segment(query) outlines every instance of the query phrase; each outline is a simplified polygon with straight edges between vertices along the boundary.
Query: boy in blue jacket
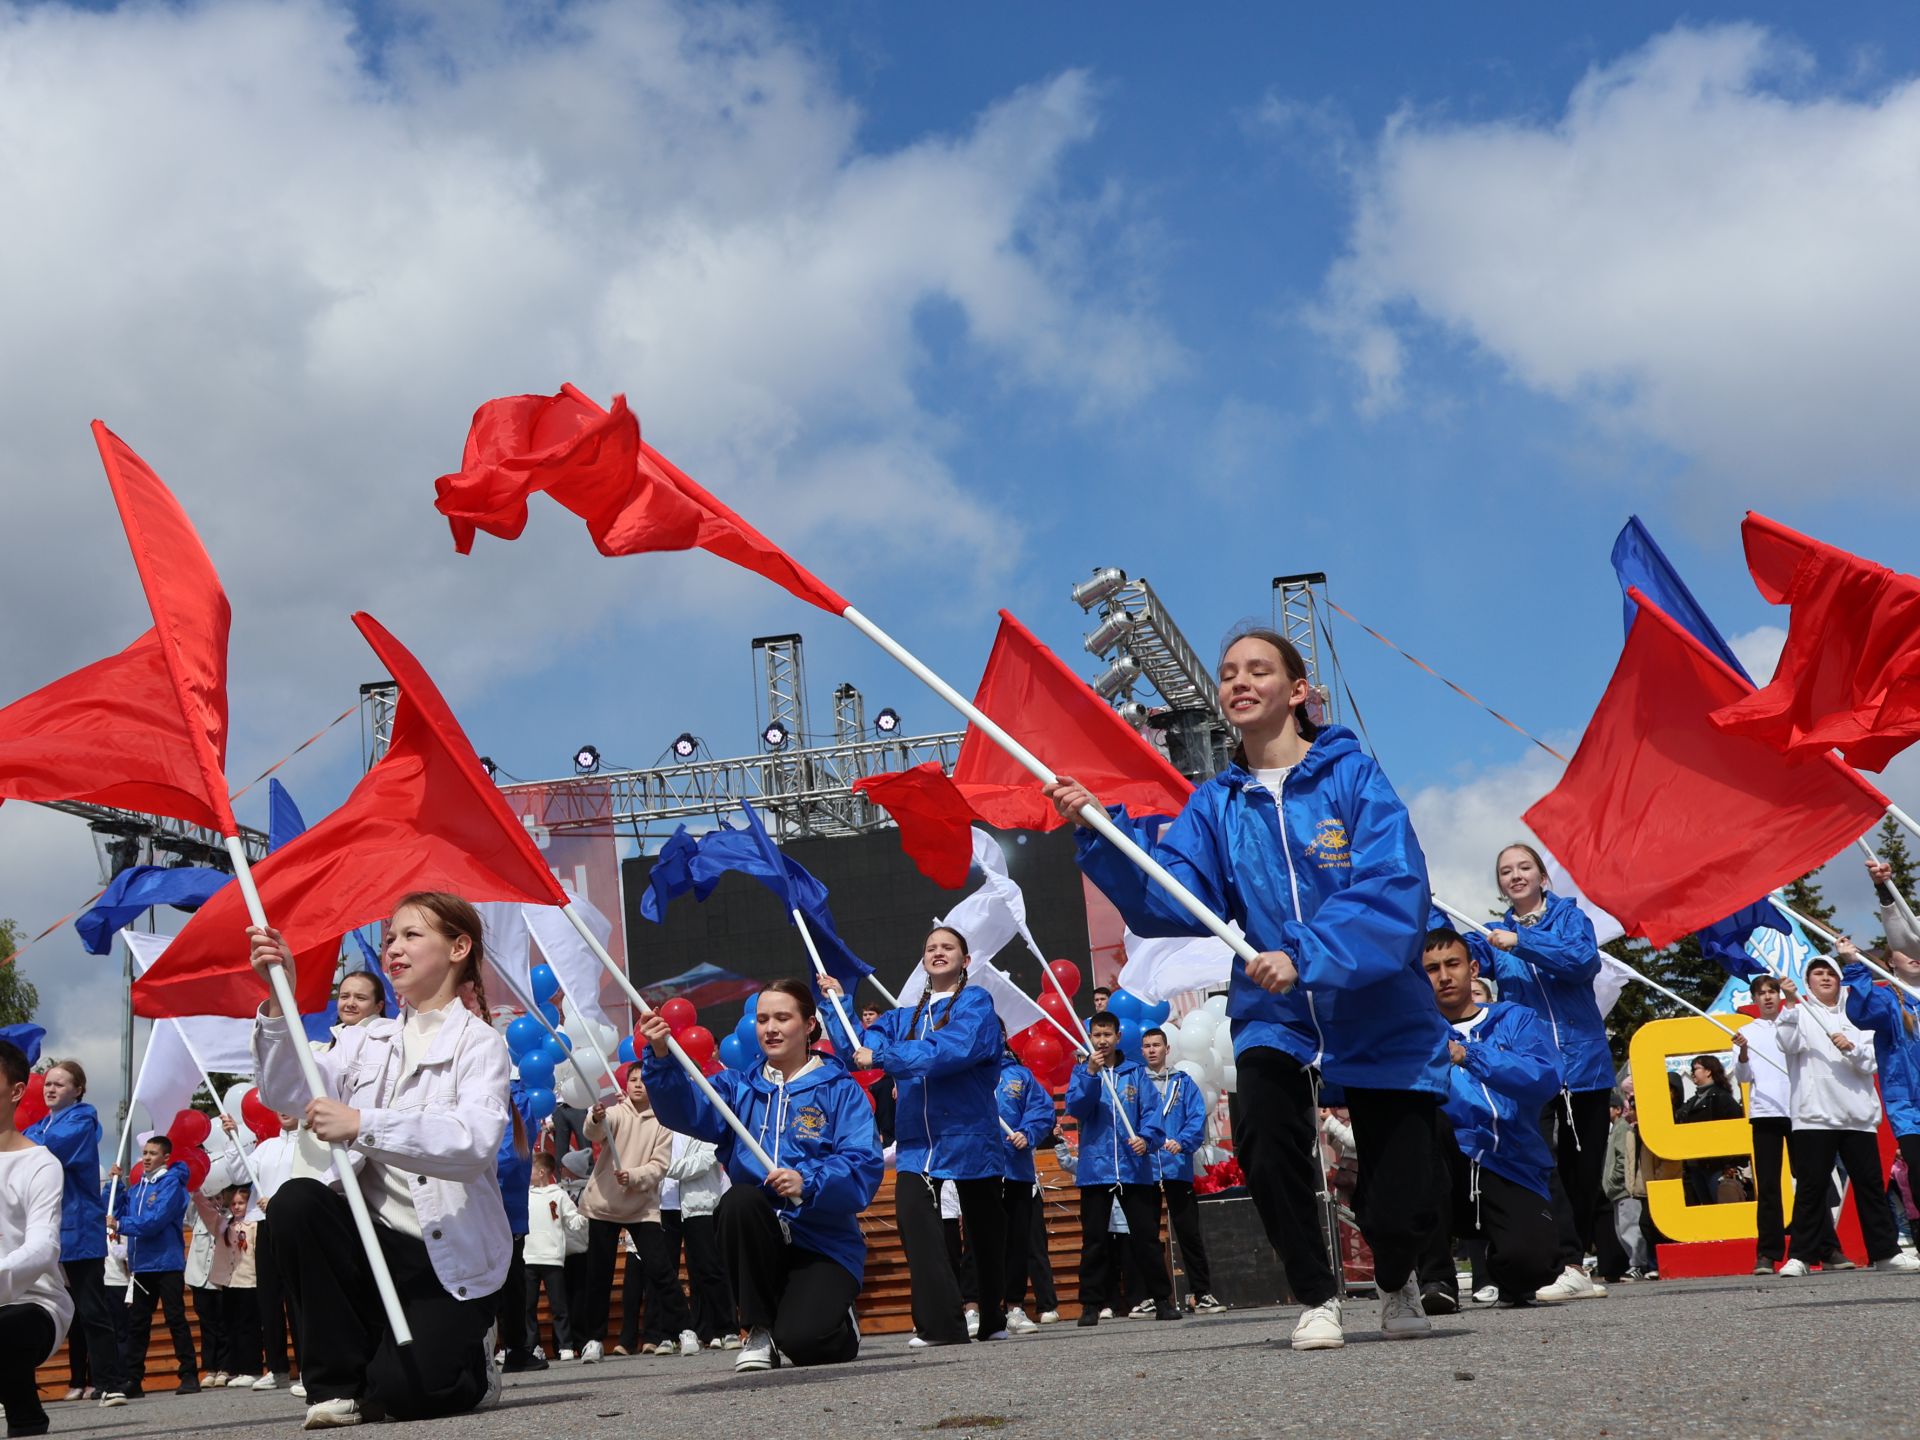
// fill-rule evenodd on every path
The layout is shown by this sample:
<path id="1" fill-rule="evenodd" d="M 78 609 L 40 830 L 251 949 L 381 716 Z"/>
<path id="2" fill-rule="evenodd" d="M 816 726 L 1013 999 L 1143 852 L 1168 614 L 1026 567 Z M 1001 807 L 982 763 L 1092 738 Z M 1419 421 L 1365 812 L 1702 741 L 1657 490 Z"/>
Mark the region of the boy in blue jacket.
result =
<path id="1" fill-rule="evenodd" d="M 179 1379 L 176 1395 L 200 1393 L 197 1356 L 184 1305 L 184 1216 L 189 1203 L 187 1164 L 172 1160 L 172 1143 L 164 1134 L 147 1138 L 142 1149 L 142 1180 L 119 1191 L 108 1217 L 109 1235 L 124 1235 L 129 1243 L 128 1266 L 135 1286 L 130 1311 L 127 1398 L 137 1398 L 142 1394 L 155 1305 L 161 1305 L 172 1340 Z"/>
<path id="2" fill-rule="evenodd" d="M 1079 1282 L 1082 1305 L 1079 1327 L 1094 1327 L 1107 1285 L 1107 1235 L 1111 1208 L 1116 1192 L 1129 1229 L 1128 1241 L 1134 1266 L 1145 1282 L 1158 1321 L 1184 1318 L 1172 1298 L 1171 1282 L 1160 1249 L 1160 1196 L 1155 1155 L 1166 1138 L 1152 1084 L 1142 1066 L 1119 1051 L 1119 1019 L 1102 1011 L 1087 1022 L 1092 1051 L 1083 1065 L 1075 1067 L 1066 1097 L 1066 1111 L 1078 1122 L 1080 1143 L 1076 1173 L 1081 1199 L 1082 1251 Z"/>
<path id="3" fill-rule="evenodd" d="M 1165 1032 L 1157 1026 L 1142 1033 L 1141 1057 L 1155 1089 L 1164 1138 L 1154 1153 L 1157 1174 L 1166 1203 L 1168 1222 L 1178 1241 L 1190 1297 L 1190 1308 L 1197 1313 L 1214 1313 L 1226 1309 L 1211 1293 L 1210 1267 L 1201 1230 L 1194 1186 L 1194 1155 L 1207 1139 L 1207 1107 L 1199 1086 L 1187 1073 L 1167 1067 L 1168 1044 Z M 1144 1302 L 1134 1310 L 1134 1318 L 1145 1318 L 1149 1306 Z"/>
<path id="4" fill-rule="evenodd" d="M 1483 1236 L 1487 1244 L 1487 1272 L 1505 1305 L 1525 1305 L 1558 1269 L 1558 1234 L 1549 1195 L 1553 1160 L 1535 1120 L 1542 1105 L 1560 1090 L 1559 1058 L 1550 1033 L 1526 1007 L 1511 1002 L 1477 1003 L 1471 989 L 1479 968 L 1464 937 L 1445 926 L 1428 933 L 1423 961 L 1440 1011 L 1451 1027 L 1446 1047 L 1451 1083 L 1436 1129 L 1437 1181 L 1441 1214 L 1420 1267 L 1423 1305 L 1430 1315 L 1458 1311 L 1458 1284 L 1452 1245 L 1454 1236 Z"/>

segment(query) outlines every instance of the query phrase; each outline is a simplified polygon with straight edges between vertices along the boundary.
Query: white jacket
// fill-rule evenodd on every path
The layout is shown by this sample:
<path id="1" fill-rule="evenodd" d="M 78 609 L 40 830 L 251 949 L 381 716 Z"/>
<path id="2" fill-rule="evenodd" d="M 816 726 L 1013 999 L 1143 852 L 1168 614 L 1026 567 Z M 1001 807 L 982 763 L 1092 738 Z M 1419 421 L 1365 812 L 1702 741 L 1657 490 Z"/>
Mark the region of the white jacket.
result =
<path id="1" fill-rule="evenodd" d="M 1775 1027 L 1791 1074 L 1792 1122 L 1796 1129 L 1873 1131 L 1879 1124 L 1882 1109 L 1873 1078 L 1877 1068 L 1872 1035 L 1849 1022 L 1843 1005 L 1830 1009 L 1806 994 L 1798 1005 L 1782 1010 Z M 1836 1031 L 1852 1043 L 1853 1050 L 1842 1053 L 1830 1038 Z"/>
<path id="2" fill-rule="evenodd" d="M 563 1265 L 568 1254 L 568 1236 L 585 1236 L 588 1230 L 587 1219 L 560 1185 L 530 1186 L 528 1200 L 529 1229 L 524 1241 L 523 1258 L 526 1265 Z"/>
<path id="3" fill-rule="evenodd" d="M 1731 1072 L 1734 1082 L 1749 1084 L 1748 1119 L 1753 1120 L 1768 1118 L 1790 1118 L 1792 1114 L 1789 1078 L 1790 1068 L 1781 1048 L 1777 1021 L 1756 1019 L 1740 1029 L 1739 1034 L 1747 1040 L 1749 1061 L 1736 1059 Z"/>
<path id="4" fill-rule="evenodd" d="M 233 1148 L 236 1139 L 248 1154 L 254 1149 L 252 1133 L 240 1126 L 235 1137 L 227 1137 L 217 1124 L 205 1147 L 209 1156 L 208 1176 L 199 1189 L 199 1195 L 217 1203 L 222 1192 L 231 1185 L 251 1185 L 251 1176 L 244 1159 Z M 209 1284 L 217 1243 L 196 1206 L 190 1205 L 191 1229 L 184 1267 L 184 1284 L 189 1288 L 204 1288 Z"/>
<path id="5" fill-rule="evenodd" d="M 666 1179 L 661 1188 L 662 1209 L 679 1209 L 684 1217 L 712 1216 L 715 1212 L 721 1196 L 730 1185 L 714 1144 L 675 1132 Z"/>
<path id="6" fill-rule="evenodd" d="M 335 1045 L 315 1057 L 330 1096 L 360 1111 L 360 1133 L 349 1149 L 369 1161 L 358 1178 L 371 1202 L 385 1189 L 379 1169 L 392 1169 L 406 1178 L 436 1276 L 451 1296 L 476 1300 L 500 1290 L 512 1257 L 512 1239 L 494 1165 L 509 1119 L 509 1053 L 502 1036 L 455 1001 L 418 1067 L 404 1081 L 403 1019 L 380 1018 L 340 1030 Z M 302 1113 L 309 1098 L 285 1023 L 260 1014 L 254 1022 L 252 1049 L 261 1100 L 281 1113 Z"/>
<path id="7" fill-rule="evenodd" d="M 66 1334 L 74 1310 L 60 1263 L 61 1221 L 64 1175 L 60 1163 L 50 1152 L 36 1145 L 19 1151 L 0 1152 L 0 1306 L 33 1304 L 47 1312 L 53 1322 L 56 1350 Z"/>

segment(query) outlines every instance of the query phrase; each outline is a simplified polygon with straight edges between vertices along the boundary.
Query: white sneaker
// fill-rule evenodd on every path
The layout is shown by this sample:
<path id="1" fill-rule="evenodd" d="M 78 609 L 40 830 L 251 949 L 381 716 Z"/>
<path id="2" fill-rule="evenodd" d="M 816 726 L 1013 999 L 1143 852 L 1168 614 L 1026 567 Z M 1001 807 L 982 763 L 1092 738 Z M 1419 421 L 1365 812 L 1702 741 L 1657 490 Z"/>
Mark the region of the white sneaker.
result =
<path id="1" fill-rule="evenodd" d="M 971 1309 L 964 1312 L 967 1335 L 971 1339 L 978 1338 L 980 1325 L 979 1312 Z"/>
<path id="2" fill-rule="evenodd" d="M 601 1342 L 597 1340 L 589 1340 L 580 1352 L 580 1363 L 585 1364 L 599 1363 L 603 1358 L 604 1354 Z"/>
<path id="3" fill-rule="evenodd" d="M 1432 1323 L 1423 1306 L 1417 1274 L 1410 1274 L 1403 1286 L 1383 1299 L 1381 1319 L 1381 1330 L 1384 1337 L 1391 1339 L 1417 1338 L 1432 1333 Z"/>
<path id="4" fill-rule="evenodd" d="M 363 1419 L 357 1400 L 349 1398 L 337 1398 L 316 1402 L 308 1407 L 303 1428 L 310 1430 L 361 1425 Z"/>
<path id="5" fill-rule="evenodd" d="M 1205 1314 L 1224 1313 L 1228 1307 L 1209 1293 L 1198 1297 L 1192 1307 L 1194 1314 Z"/>
<path id="6" fill-rule="evenodd" d="M 725 1350 L 736 1351 L 743 1348 L 743 1339 L 739 1334 L 730 1332 L 721 1337 L 721 1348 Z"/>
<path id="7" fill-rule="evenodd" d="M 1040 1312 L 1037 1323 L 1041 1325 L 1049 1325 L 1059 1323 L 1061 1318 L 1057 1308 Z"/>
<path id="8" fill-rule="evenodd" d="M 296 1381 L 289 1386 L 289 1394 L 296 1399 L 305 1400 L 307 1396 L 307 1389 L 303 1381 Z"/>
<path id="9" fill-rule="evenodd" d="M 1809 1276 L 1810 1272 L 1808 1265 L 1804 1261 L 1797 1259 L 1789 1259 L 1781 1265 L 1775 1273 L 1779 1278 L 1803 1278 Z"/>
<path id="10" fill-rule="evenodd" d="M 1536 1291 L 1535 1299 L 1542 1302 L 1555 1303 L 1588 1298 L 1604 1298 L 1607 1293 L 1606 1289 L 1592 1280 L 1584 1271 L 1567 1267 L 1556 1280 Z"/>
<path id="11" fill-rule="evenodd" d="M 1133 1319 L 1152 1319 L 1155 1313 L 1155 1307 L 1152 1301 L 1148 1299 L 1142 1301 L 1125 1314 L 1124 1318 Z"/>
<path id="12" fill-rule="evenodd" d="M 202 1377 L 203 1388 L 224 1388 L 228 1386 L 234 1377 L 228 1372 L 215 1372 Z"/>
<path id="13" fill-rule="evenodd" d="M 1112 1308 L 1108 1307 L 1102 1307 L 1098 1313 L 1098 1318 L 1104 1320 L 1110 1320 L 1114 1318 L 1114 1312 Z"/>
<path id="14" fill-rule="evenodd" d="M 1290 1343 L 1293 1350 L 1303 1351 L 1340 1349 L 1344 1347 L 1344 1334 L 1342 1324 L 1342 1301 L 1337 1297 L 1303 1312 L 1293 1330 Z"/>
<path id="15" fill-rule="evenodd" d="M 497 1407 L 501 1402 L 503 1387 L 501 1363 L 495 1348 L 498 1327 L 497 1323 L 490 1326 L 483 1342 L 483 1350 L 487 1379 L 485 1392 L 475 1409 L 487 1409 Z"/>
<path id="16" fill-rule="evenodd" d="M 910 1336 L 906 1348 L 914 1350 L 930 1348 L 931 1344 L 916 1333 Z"/>
<path id="17" fill-rule="evenodd" d="M 128 1398 L 123 1392 L 105 1392 L 99 1402 L 100 1408 L 110 1408 L 123 1407 L 128 1404 Z"/>
<path id="18" fill-rule="evenodd" d="M 225 1383 L 228 1388 L 255 1388 L 261 1376 L 252 1375 L 235 1375 L 228 1378 Z"/>
<path id="19" fill-rule="evenodd" d="M 568 1348 L 561 1348 L 558 1352 L 558 1357 L 561 1361 L 566 1362 L 574 1361 L 577 1357 L 577 1353 L 574 1349 Z"/>
<path id="20" fill-rule="evenodd" d="M 1497 1303 L 1500 1298 L 1498 1287 L 1493 1285 L 1486 1285 L 1473 1292 L 1472 1299 L 1475 1303 L 1483 1305 L 1491 1305 Z"/>
<path id="21" fill-rule="evenodd" d="M 1039 1326 L 1025 1314 L 1023 1308 L 1015 1306 L 1008 1310 L 1007 1317 L 1007 1332 L 1022 1335 L 1036 1332 Z"/>
<path id="22" fill-rule="evenodd" d="M 736 1372 L 768 1370 L 775 1367 L 777 1358 L 770 1331 L 764 1328 L 756 1328 L 751 1331 L 735 1364 Z"/>
<path id="23" fill-rule="evenodd" d="M 1875 1262 L 1872 1267 L 1875 1271 L 1902 1273 L 1911 1273 L 1920 1272 L 1920 1259 L 1903 1251 L 1891 1257 Z"/>
<path id="24" fill-rule="evenodd" d="M 696 1333 L 690 1329 L 680 1332 L 678 1346 L 678 1353 L 682 1356 L 690 1356 L 699 1354 L 702 1347 Z"/>
<path id="25" fill-rule="evenodd" d="M 269 1372 L 264 1374 L 252 1383 L 250 1388 L 257 1391 L 269 1391 L 277 1389 L 286 1378 L 285 1374 Z"/>

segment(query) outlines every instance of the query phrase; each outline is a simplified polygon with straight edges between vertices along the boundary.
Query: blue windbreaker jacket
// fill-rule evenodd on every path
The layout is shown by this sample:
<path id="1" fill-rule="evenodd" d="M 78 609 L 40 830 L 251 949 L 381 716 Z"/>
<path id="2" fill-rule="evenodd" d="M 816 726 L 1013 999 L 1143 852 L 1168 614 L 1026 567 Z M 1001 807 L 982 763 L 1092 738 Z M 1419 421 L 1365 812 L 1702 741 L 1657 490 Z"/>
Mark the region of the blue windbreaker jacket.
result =
<path id="1" fill-rule="evenodd" d="M 711 1077 L 712 1086 L 779 1166 L 799 1172 L 805 1188 L 796 1207 L 781 1201 L 793 1244 L 828 1257 L 863 1282 L 866 1249 L 859 1227 L 859 1214 L 869 1205 L 883 1178 L 884 1166 L 867 1094 L 837 1058 L 819 1053 L 820 1065 L 783 1086 L 768 1078 L 764 1064 L 745 1070 L 727 1070 Z M 673 1058 L 655 1058 L 650 1045 L 642 1051 L 643 1077 L 656 1115 L 667 1128 L 713 1143 L 732 1183 L 759 1186 L 767 1173 Z"/>
<path id="2" fill-rule="evenodd" d="M 862 1043 L 874 1052 L 875 1064 L 894 1078 L 898 1086 L 895 1113 L 896 1171 L 944 1179 L 1000 1178 L 1004 1173 L 1004 1144 L 995 1097 L 1003 1048 L 999 1020 L 988 992 L 977 986 L 964 986 L 951 994 L 931 997 L 926 1005 L 883 1012 L 874 1026 L 863 1031 Z"/>
<path id="3" fill-rule="evenodd" d="M 1877 982 L 1865 965 L 1857 961 L 1847 964 L 1842 975 L 1847 987 L 1847 1015 L 1852 1022 L 1873 1035 L 1880 1090 L 1888 1121 L 1896 1136 L 1920 1134 L 1920 1034 L 1909 1030 L 1904 1016 L 1914 1016 L 1915 1031 L 1920 1031 L 1920 1005 L 1895 986 Z"/>
<path id="4" fill-rule="evenodd" d="M 1206 1140 L 1207 1116 L 1204 1095 L 1189 1074 L 1170 1068 L 1164 1080 L 1150 1078 L 1155 1086 L 1163 1139 L 1178 1141 L 1182 1153 L 1172 1155 L 1159 1146 L 1154 1152 L 1157 1179 L 1190 1182 L 1194 1179 L 1194 1154 Z"/>
<path id="5" fill-rule="evenodd" d="M 1104 1072 L 1114 1080 L 1111 1092 L 1102 1076 L 1091 1073 L 1084 1062 L 1074 1067 L 1065 1102 L 1067 1112 L 1079 1122 L 1079 1152 L 1075 1178 L 1080 1187 L 1126 1183 L 1153 1184 L 1158 1179 L 1153 1154 L 1166 1138 L 1155 1097 L 1157 1093 L 1143 1066 L 1122 1057 Z M 1123 1113 L 1148 1147 L 1146 1155 L 1135 1155 L 1129 1144 L 1128 1127 L 1119 1117 Z"/>
<path id="6" fill-rule="evenodd" d="M 184 1218 L 189 1202 L 186 1163 L 175 1161 L 158 1177 L 143 1177 L 138 1185 L 120 1187 L 112 1211 L 129 1243 L 129 1269 L 136 1275 L 185 1269 Z"/>
<path id="7" fill-rule="evenodd" d="M 1549 1031 L 1525 1005 L 1500 1001 L 1483 1007 L 1484 1017 L 1463 1041 L 1466 1063 L 1456 1066 L 1449 1061 L 1450 1090 L 1441 1107 L 1453 1126 L 1456 1143 L 1463 1154 L 1486 1169 L 1545 1198 L 1549 1197 L 1549 1174 L 1555 1163 L 1540 1130 L 1540 1112 L 1562 1087 L 1558 1056 Z M 1449 1026 L 1448 1041 L 1459 1038 Z"/>
<path id="8" fill-rule="evenodd" d="M 1548 892 L 1544 916 L 1532 927 L 1521 925 L 1510 908 L 1501 927 L 1518 935 L 1518 948 L 1509 952 L 1488 945 L 1501 1000 L 1525 1004 L 1546 1024 L 1558 1048 L 1563 1085 L 1570 1091 L 1612 1090 L 1616 1074 L 1593 984 L 1602 967 L 1592 924 L 1573 900 Z"/>
<path id="9" fill-rule="evenodd" d="M 61 1261 L 73 1261 L 100 1258 L 106 1255 L 105 1206 L 99 1183 L 99 1146 L 102 1135 L 95 1108 L 81 1100 L 57 1112 L 52 1112 L 25 1130 L 24 1137 L 48 1150 L 62 1166 Z"/>
<path id="10" fill-rule="evenodd" d="M 1036 1178 L 1034 1148 L 1054 1129 L 1055 1113 L 1052 1097 L 1027 1068 L 1010 1054 L 1003 1054 L 996 1095 L 999 1118 L 1011 1129 L 1024 1135 L 1028 1143 L 1025 1149 L 1013 1147 L 1003 1129 L 1001 1133 L 1005 1179 L 1031 1184 Z"/>
<path id="11" fill-rule="evenodd" d="M 1378 766 L 1362 752 L 1349 729 L 1329 725 L 1284 780 L 1279 800 L 1238 764 L 1202 784 L 1156 841 L 1115 807 L 1117 823 L 1216 913 L 1238 922 L 1257 949 L 1286 951 L 1302 979 L 1287 995 L 1272 995 L 1247 981 L 1244 962 L 1234 958 L 1228 1004 L 1236 1055 L 1258 1046 L 1276 1047 L 1341 1084 L 1446 1094 L 1446 1066 L 1436 1061 L 1445 1029 L 1421 963 L 1429 894 L 1424 858 L 1403 805 Z M 1095 833 L 1082 829 L 1077 838 L 1080 866 L 1141 936 L 1199 935 L 1207 932 L 1118 851 Z"/>

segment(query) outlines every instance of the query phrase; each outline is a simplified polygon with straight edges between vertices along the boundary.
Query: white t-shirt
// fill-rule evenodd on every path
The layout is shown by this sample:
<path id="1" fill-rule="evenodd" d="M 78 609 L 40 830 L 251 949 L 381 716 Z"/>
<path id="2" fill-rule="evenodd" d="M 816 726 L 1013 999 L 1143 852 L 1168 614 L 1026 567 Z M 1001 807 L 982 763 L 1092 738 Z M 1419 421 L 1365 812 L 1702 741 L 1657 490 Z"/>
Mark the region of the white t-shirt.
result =
<path id="1" fill-rule="evenodd" d="M 412 1196 L 415 1174 L 390 1165 L 370 1163 L 360 1178 L 374 1218 L 394 1231 L 421 1239 L 423 1234 Z M 424 1060 L 447 1017 L 448 1006 L 428 1012 L 408 1011 L 402 1030 L 402 1068 L 390 1094 L 397 1091 Z"/>
<path id="2" fill-rule="evenodd" d="M 46 1311 L 54 1321 L 54 1348 L 60 1346 L 72 1317 L 73 1307 L 60 1265 L 63 1170 L 51 1152 L 36 1145 L 19 1151 L 0 1152 L 0 1305 L 34 1304 Z"/>
<path id="3" fill-rule="evenodd" d="M 1257 781 L 1274 795 L 1277 803 L 1285 779 L 1295 766 L 1286 766 L 1270 769 L 1257 769 L 1252 772 Z"/>
<path id="4" fill-rule="evenodd" d="M 1488 1013 L 1487 1008 L 1483 1006 L 1472 1015 L 1461 1020 L 1451 1022 L 1451 1028 L 1460 1039 L 1465 1040 L 1485 1019 Z"/>

